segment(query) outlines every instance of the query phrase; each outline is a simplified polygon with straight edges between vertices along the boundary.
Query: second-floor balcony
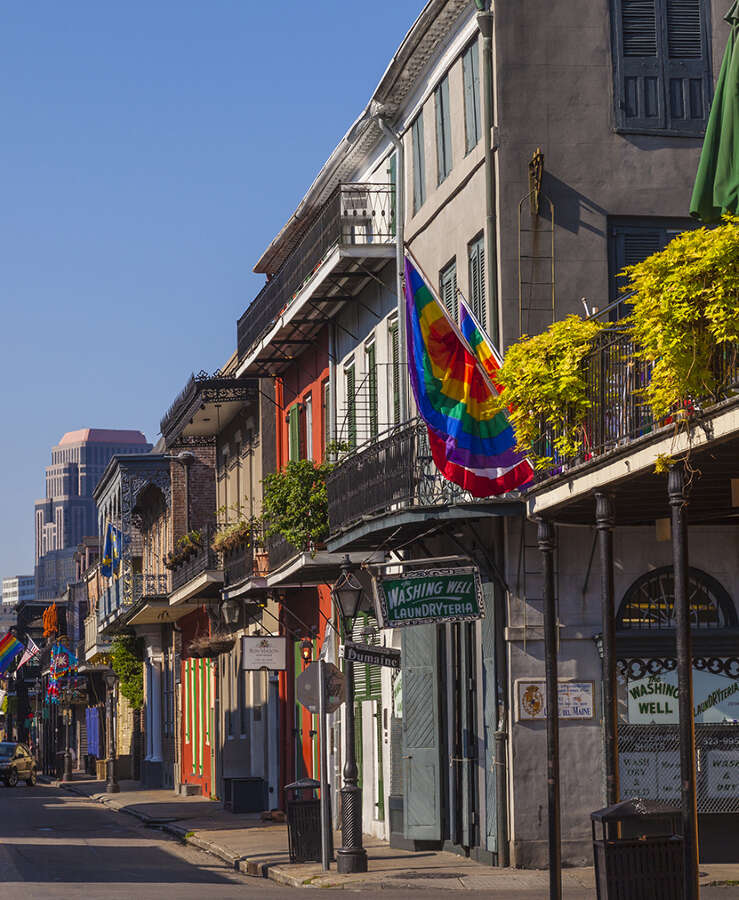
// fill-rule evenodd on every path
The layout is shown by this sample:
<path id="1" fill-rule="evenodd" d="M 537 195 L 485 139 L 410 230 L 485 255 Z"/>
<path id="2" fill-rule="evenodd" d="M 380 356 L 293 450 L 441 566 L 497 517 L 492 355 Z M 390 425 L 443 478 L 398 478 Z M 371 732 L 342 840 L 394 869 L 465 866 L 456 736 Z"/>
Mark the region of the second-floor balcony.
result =
<path id="1" fill-rule="evenodd" d="M 93 612 L 84 619 L 84 658 L 86 661 L 94 664 L 110 653 L 111 649 L 111 643 L 109 639 L 102 636 L 99 631 L 100 622 L 97 614 Z"/>
<path id="2" fill-rule="evenodd" d="M 448 518 L 504 514 L 518 508 L 520 501 L 517 495 L 480 500 L 445 479 L 434 465 L 429 444 L 427 427 L 422 420 L 414 420 L 403 426 L 397 427 L 358 449 L 340 462 L 329 476 L 327 482 L 330 530 L 329 549 L 375 547 L 380 531 L 396 532 L 398 539 L 412 535 L 424 521 L 441 516 Z"/>
<path id="3" fill-rule="evenodd" d="M 176 605 L 198 597 L 203 600 L 217 598 L 223 583 L 223 568 L 219 553 L 211 547 L 216 531 L 215 526 L 206 526 L 199 530 L 200 536 L 199 544 L 191 549 L 187 555 L 173 566 L 171 574 L 171 582 L 170 605 Z"/>
<path id="4" fill-rule="evenodd" d="M 395 192 L 392 185 L 351 183 L 339 185 L 326 202 L 310 216 L 306 214 L 306 226 L 287 257 L 240 318 L 237 330 L 239 374 L 260 376 L 280 373 L 302 346 L 312 342 L 329 316 L 335 312 L 339 305 L 357 294 L 395 254 Z"/>

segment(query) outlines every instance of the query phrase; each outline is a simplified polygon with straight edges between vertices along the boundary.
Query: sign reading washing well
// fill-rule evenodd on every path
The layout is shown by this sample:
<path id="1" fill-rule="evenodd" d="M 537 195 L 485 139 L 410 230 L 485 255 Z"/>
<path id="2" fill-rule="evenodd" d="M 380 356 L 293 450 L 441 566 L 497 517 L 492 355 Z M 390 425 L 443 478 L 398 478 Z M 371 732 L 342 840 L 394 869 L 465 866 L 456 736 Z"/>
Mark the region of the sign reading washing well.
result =
<path id="1" fill-rule="evenodd" d="M 286 637 L 280 637 L 247 635 L 242 637 L 242 661 L 241 668 L 248 670 L 286 670 Z"/>
<path id="2" fill-rule="evenodd" d="M 376 579 L 376 585 L 383 627 L 389 628 L 432 623 L 474 620 L 486 615 L 479 571 L 474 567 L 463 567 L 409 572 L 401 575 Z"/>
<path id="3" fill-rule="evenodd" d="M 677 671 L 673 670 L 645 676 L 628 682 L 628 720 L 630 724 L 677 724 L 679 720 L 678 713 L 678 702 Z M 693 693 L 695 722 L 699 724 L 731 724 L 739 721 L 739 679 L 693 668 Z"/>

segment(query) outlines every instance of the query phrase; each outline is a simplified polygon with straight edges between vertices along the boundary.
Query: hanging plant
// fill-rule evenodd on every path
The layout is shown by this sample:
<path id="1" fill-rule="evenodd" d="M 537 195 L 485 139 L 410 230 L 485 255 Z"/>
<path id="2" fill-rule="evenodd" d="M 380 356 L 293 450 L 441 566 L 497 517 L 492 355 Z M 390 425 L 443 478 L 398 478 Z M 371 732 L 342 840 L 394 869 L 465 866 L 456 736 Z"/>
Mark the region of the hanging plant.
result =
<path id="1" fill-rule="evenodd" d="M 251 539 L 252 533 L 252 523 L 246 520 L 242 519 L 236 522 L 225 525 L 220 528 L 214 537 L 211 545 L 213 550 L 219 552 L 227 552 L 248 543 Z"/>
<path id="2" fill-rule="evenodd" d="M 583 423 L 591 404 L 588 395 L 584 361 L 593 348 L 593 343 L 603 327 L 600 323 L 573 315 L 552 324 L 546 331 L 531 337 L 525 336 L 507 349 L 504 361 L 498 373 L 497 382 L 503 390 L 499 399 L 499 409 L 506 412 L 517 437 L 517 448 L 534 459 L 537 469 L 552 465 L 553 457 L 543 451 L 540 445 L 542 434 L 548 430 L 555 435 L 552 446 L 555 456 L 574 456 L 581 451 L 583 439 Z"/>
<path id="3" fill-rule="evenodd" d="M 112 667 L 119 680 L 119 687 L 121 695 L 125 697 L 133 709 L 140 709 L 143 705 L 143 641 L 131 635 L 119 635 L 114 638 L 111 650 Z"/>
<path id="4" fill-rule="evenodd" d="M 266 537 L 279 534 L 298 550 L 306 550 L 324 541 L 329 532 L 326 478 L 333 467 L 331 463 L 324 462 L 317 464 L 310 460 L 290 460 L 282 471 L 268 474 L 264 480 L 263 517 Z"/>
<path id="5" fill-rule="evenodd" d="M 681 233 L 662 251 L 623 271 L 630 278 L 626 290 L 635 290 L 632 313 L 629 319 L 630 332 L 637 346 L 637 355 L 653 364 L 650 381 L 644 388 L 644 395 L 658 420 L 671 415 L 678 421 L 690 418 L 697 400 L 709 398 L 715 401 L 727 395 L 731 378 L 736 379 L 737 351 L 739 344 L 739 218 L 727 215 L 722 226 L 714 228 L 702 228 Z"/>

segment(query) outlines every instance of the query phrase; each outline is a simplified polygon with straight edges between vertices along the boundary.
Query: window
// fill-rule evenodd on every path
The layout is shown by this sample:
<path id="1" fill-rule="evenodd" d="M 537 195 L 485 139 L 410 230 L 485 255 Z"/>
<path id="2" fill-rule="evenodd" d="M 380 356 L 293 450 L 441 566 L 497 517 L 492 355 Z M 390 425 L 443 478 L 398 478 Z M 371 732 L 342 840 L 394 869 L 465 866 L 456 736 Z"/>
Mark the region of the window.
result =
<path id="1" fill-rule="evenodd" d="M 481 133 L 480 96 L 479 73 L 479 58 L 478 43 L 476 39 L 464 53 L 462 58 L 465 120 L 466 152 L 470 152 L 478 143 Z"/>
<path id="2" fill-rule="evenodd" d="M 289 410 L 287 415 L 288 425 L 288 452 L 290 461 L 300 459 L 300 413 L 299 406 L 296 402 Z"/>
<path id="3" fill-rule="evenodd" d="M 305 398 L 304 409 L 304 457 L 309 460 L 313 460 L 313 447 L 312 430 L 313 426 L 312 401 L 312 395 L 308 394 Z"/>
<path id="4" fill-rule="evenodd" d="M 413 208 L 416 214 L 425 201 L 425 162 L 423 116 L 421 111 L 411 127 L 413 164 L 413 197 L 414 201 Z"/>
<path id="5" fill-rule="evenodd" d="M 377 370 L 375 346 L 374 341 L 365 346 L 365 355 L 367 378 L 368 402 L 369 425 L 370 439 L 377 438 L 379 429 L 378 418 Z"/>
<path id="6" fill-rule="evenodd" d="M 457 280 L 456 267 L 456 259 L 450 262 L 440 273 L 439 280 L 439 291 L 440 297 L 448 313 L 456 322 L 458 318 Z"/>
<path id="7" fill-rule="evenodd" d="M 709 0 L 612 0 L 612 9 L 616 118 L 617 126 L 624 131 L 665 131 L 695 135 L 703 133 L 708 115 L 712 87 L 708 51 L 706 8 Z"/>
<path id="8" fill-rule="evenodd" d="M 681 220 L 641 219 L 617 220 L 609 222 L 609 244 L 610 266 L 609 292 L 611 302 L 617 300 L 621 289 L 626 283 L 626 279 L 619 274 L 625 266 L 632 265 L 642 261 L 652 254 L 661 251 L 677 235 L 683 231 L 700 226 L 700 222 L 690 219 Z"/>
<path id="9" fill-rule="evenodd" d="M 345 385 L 346 405 L 345 428 L 346 441 L 350 449 L 356 448 L 357 440 L 356 404 L 355 387 L 355 368 L 353 362 L 345 368 Z"/>
<path id="10" fill-rule="evenodd" d="M 400 376 L 399 353 L 399 340 L 398 323 L 397 318 L 389 322 L 388 331 L 389 342 L 390 374 L 390 406 L 392 418 L 392 424 L 398 424 L 400 419 Z"/>
<path id="11" fill-rule="evenodd" d="M 436 130 L 437 158 L 437 175 L 439 185 L 447 177 L 452 168 L 451 125 L 450 120 L 449 87 L 448 76 L 445 76 L 435 90 Z"/>
<path id="12" fill-rule="evenodd" d="M 487 307 L 486 298 L 484 233 L 480 235 L 468 245 L 469 269 L 469 285 L 471 309 L 483 329 L 487 329 Z"/>

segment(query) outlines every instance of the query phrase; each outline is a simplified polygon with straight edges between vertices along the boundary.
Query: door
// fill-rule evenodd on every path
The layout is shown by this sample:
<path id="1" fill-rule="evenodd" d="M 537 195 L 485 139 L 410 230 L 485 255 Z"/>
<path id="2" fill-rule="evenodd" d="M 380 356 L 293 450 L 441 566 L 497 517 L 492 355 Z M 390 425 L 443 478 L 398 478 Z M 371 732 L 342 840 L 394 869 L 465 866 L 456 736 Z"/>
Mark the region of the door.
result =
<path id="1" fill-rule="evenodd" d="M 421 840 L 442 840 L 442 817 L 440 759 L 440 730 L 437 629 L 434 625 L 404 627 L 402 634 L 403 717 L 402 722 L 402 752 L 405 798 L 405 813 L 404 830 L 406 839 Z"/>
<path id="2" fill-rule="evenodd" d="M 484 782 L 485 830 L 483 845 L 488 851 L 497 852 L 498 848 L 497 831 L 497 795 L 495 734 L 497 729 L 497 700 L 494 604 L 493 585 L 488 582 L 483 585 L 487 613 L 480 623 L 480 632 L 482 664 L 482 703 L 483 731 L 482 750 L 484 757 L 478 770 Z"/>

